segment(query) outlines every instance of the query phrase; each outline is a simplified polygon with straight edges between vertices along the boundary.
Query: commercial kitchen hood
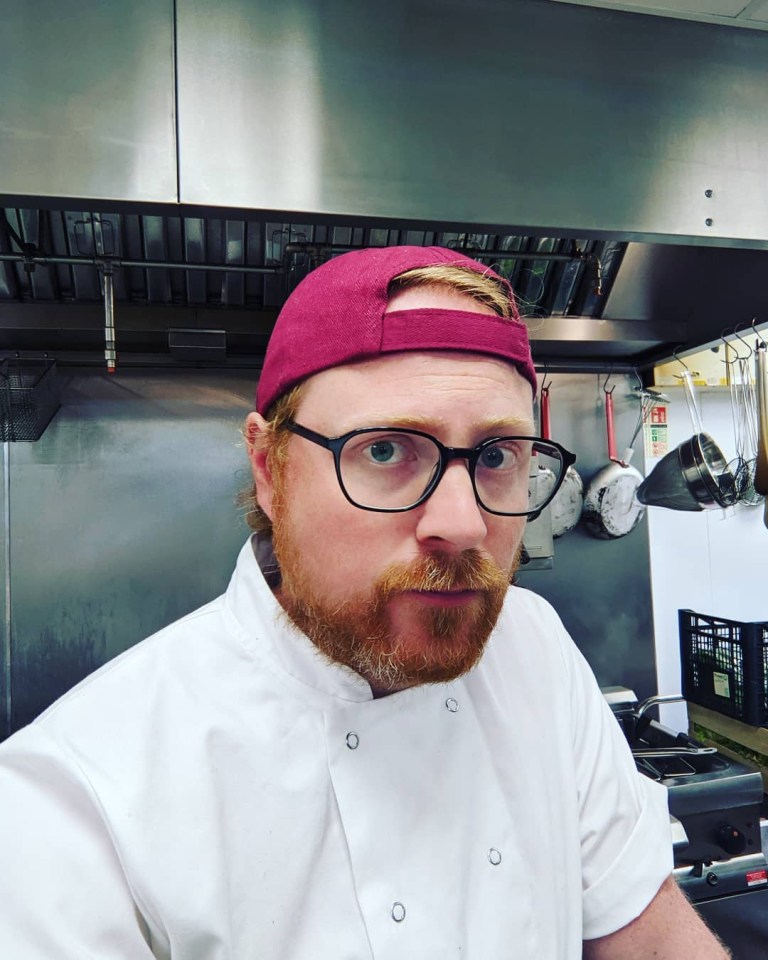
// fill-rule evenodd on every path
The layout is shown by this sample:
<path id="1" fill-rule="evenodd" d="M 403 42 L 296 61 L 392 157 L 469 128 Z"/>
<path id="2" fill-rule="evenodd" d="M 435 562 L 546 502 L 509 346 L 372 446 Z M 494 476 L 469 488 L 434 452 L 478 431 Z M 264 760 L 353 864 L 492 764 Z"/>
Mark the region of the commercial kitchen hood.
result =
<path id="1" fill-rule="evenodd" d="M 51 0 L 46 15 L 26 4 L 9 5 L 0 42 L 0 352 L 49 352 L 61 362 L 103 363 L 106 319 L 113 305 L 118 364 L 259 364 L 279 306 L 298 280 L 324 259 L 354 247 L 403 243 L 448 245 L 471 253 L 509 277 L 521 301 L 538 365 L 551 369 L 640 368 L 717 340 L 724 329 L 761 317 L 768 238 L 768 114 L 760 109 L 768 78 L 768 32 L 680 20 L 545 0 L 399 0 L 362 6 L 354 0 L 311 0 L 186 0 L 132 3 L 105 0 L 62 18 Z"/>
<path id="2" fill-rule="evenodd" d="M 578 237 L 472 233 L 431 224 L 370 223 L 362 221 L 286 222 L 263 218 L 253 211 L 231 211 L 215 216 L 209 211 L 87 211 L 9 208 L 0 211 L 0 353 L 49 354 L 63 363 L 100 364 L 104 359 L 105 287 L 113 286 L 118 365 L 259 365 L 279 308 L 294 285 L 319 263 L 344 251 L 370 245 L 439 244 L 469 253 L 508 277 L 516 291 L 532 339 L 536 363 L 551 369 L 645 368 L 672 353 L 716 340 L 724 327 L 749 323 L 763 305 L 765 251 L 632 242 Z"/>

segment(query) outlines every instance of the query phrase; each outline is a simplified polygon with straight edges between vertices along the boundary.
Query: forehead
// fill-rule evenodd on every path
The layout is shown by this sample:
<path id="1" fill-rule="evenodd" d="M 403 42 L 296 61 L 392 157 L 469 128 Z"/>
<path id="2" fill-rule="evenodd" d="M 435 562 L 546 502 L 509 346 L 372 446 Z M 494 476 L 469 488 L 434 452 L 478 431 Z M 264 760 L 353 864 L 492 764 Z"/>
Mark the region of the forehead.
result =
<path id="1" fill-rule="evenodd" d="M 408 421 L 428 427 L 456 430 L 481 428 L 485 424 L 508 423 L 516 428 L 532 426 L 532 388 L 513 366 L 497 358 L 478 354 L 443 351 L 412 351 L 384 356 L 323 371 L 310 378 L 306 383 L 298 416 L 307 425 L 336 435 L 359 427 Z"/>

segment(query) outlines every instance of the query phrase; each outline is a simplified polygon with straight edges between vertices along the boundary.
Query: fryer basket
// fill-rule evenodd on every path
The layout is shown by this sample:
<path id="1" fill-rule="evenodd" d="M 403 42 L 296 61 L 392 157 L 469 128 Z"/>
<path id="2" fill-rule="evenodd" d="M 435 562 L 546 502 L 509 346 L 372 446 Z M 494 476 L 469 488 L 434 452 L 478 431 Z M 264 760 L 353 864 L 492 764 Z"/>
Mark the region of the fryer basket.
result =
<path id="1" fill-rule="evenodd" d="M 3 360 L 0 364 L 0 441 L 35 441 L 39 439 L 60 406 L 60 393 L 55 360 L 44 358 L 14 358 Z"/>

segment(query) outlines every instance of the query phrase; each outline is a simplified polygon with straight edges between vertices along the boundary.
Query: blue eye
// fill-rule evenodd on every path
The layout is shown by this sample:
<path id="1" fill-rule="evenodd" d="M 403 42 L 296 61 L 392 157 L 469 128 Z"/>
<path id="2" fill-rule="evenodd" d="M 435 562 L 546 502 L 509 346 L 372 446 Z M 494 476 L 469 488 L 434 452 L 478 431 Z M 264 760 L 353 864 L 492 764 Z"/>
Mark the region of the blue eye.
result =
<path id="1" fill-rule="evenodd" d="M 370 458 L 376 462 L 383 463 L 389 462 L 396 454 L 395 446 L 390 440 L 380 440 L 371 444 L 369 448 Z"/>
<path id="2" fill-rule="evenodd" d="M 480 458 L 480 462 L 482 466 L 491 469 L 496 469 L 505 465 L 506 453 L 508 452 L 497 446 L 492 446 L 482 451 Z"/>
<path id="3" fill-rule="evenodd" d="M 496 442 L 483 449 L 478 459 L 478 467 L 490 471 L 517 471 L 527 464 L 530 457 L 530 442 L 523 443 L 515 439 L 509 439 Z"/>

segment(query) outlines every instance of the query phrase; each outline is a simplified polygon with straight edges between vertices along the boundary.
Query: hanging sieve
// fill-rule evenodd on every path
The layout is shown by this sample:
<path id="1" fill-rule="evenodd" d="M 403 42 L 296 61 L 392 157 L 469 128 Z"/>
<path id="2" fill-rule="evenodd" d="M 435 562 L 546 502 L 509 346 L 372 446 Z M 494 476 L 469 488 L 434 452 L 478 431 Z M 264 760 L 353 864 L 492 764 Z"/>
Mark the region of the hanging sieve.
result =
<path id="1" fill-rule="evenodd" d="M 695 396 L 690 371 L 686 368 L 682 376 L 686 392 L 686 400 L 695 431 L 694 435 L 665 456 L 639 486 L 636 495 L 640 503 L 684 511 L 698 511 L 709 508 L 726 507 L 734 504 L 738 498 L 736 481 L 720 449 L 711 436 L 703 431 Z"/>

